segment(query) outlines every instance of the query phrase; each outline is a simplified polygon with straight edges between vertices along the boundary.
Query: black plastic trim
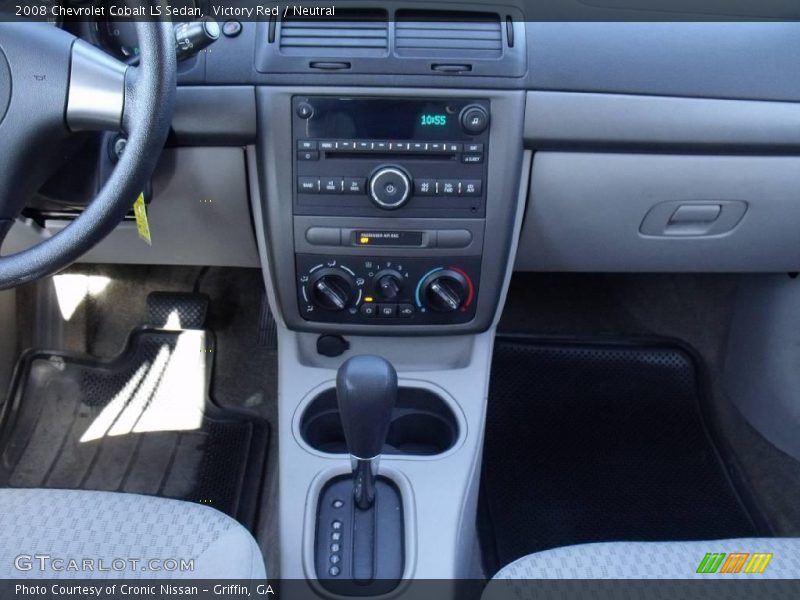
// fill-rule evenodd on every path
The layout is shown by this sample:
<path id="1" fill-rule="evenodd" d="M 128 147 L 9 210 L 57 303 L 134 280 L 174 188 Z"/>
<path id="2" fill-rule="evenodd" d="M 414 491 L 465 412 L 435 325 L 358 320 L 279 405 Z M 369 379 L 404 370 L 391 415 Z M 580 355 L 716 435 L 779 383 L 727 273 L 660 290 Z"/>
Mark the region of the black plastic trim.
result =
<path id="1" fill-rule="evenodd" d="M 257 128 L 255 102 L 255 92 L 252 86 L 219 87 L 201 86 L 181 86 L 177 91 L 176 105 L 172 123 L 173 140 L 179 145 L 195 145 L 236 146 L 255 143 Z"/>

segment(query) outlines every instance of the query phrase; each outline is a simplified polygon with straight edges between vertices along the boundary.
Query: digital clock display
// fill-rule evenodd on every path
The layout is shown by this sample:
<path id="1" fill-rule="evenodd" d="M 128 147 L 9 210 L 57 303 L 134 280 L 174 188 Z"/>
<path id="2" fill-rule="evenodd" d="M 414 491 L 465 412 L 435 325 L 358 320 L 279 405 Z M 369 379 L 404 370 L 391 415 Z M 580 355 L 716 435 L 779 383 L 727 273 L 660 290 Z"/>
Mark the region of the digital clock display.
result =
<path id="1" fill-rule="evenodd" d="M 447 125 L 447 114 L 431 114 L 425 113 L 420 116 L 420 126 L 436 126 L 443 127 Z"/>

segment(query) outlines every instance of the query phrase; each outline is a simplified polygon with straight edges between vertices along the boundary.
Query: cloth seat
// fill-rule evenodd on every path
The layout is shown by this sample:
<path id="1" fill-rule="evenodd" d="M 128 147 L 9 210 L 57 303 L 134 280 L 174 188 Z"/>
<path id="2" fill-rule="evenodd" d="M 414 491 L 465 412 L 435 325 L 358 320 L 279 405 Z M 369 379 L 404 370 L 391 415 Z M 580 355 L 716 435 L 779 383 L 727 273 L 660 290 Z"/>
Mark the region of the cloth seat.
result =
<path id="1" fill-rule="evenodd" d="M 724 577 L 787 579 L 800 579 L 800 538 L 745 538 L 722 540 L 700 541 L 644 542 L 617 542 L 585 544 L 557 548 L 528 555 L 506 566 L 495 575 L 495 579 L 673 579 L 706 578 L 722 573 L 727 558 L 742 565 L 738 573 L 725 571 Z M 722 554 L 726 554 L 720 560 L 715 574 L 698 572 L 706 554 Z M 745 572 L 754 554 L 772 554 L 762 572 L 757 574 Z M 732 554 L 748 554 L 746 558 L 732 558 Z M 731 563 L 728 568 L 736 568 Z"/>
<path id="2" fill-rule="evenodd" d="M 3 534 L 0 544 L 0 578 L 119 579 L 266 579 L 266 573 L 261 551 L 250 533 L 235 520 L 210 507 L 188 502 L 134 494 L 75 490 L 35 489 L 0 489 L 0 530 Z"/>

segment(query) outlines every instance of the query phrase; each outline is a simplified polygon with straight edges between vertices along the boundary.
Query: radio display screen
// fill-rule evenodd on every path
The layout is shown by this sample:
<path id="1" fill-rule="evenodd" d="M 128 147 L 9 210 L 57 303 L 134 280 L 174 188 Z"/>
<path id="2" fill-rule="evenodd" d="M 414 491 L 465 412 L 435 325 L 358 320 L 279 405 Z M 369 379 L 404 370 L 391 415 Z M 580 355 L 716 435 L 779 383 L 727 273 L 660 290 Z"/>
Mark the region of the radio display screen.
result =
<path id="1" fill-rule="evenodd" d="M 359 98 L 355 99 L 315 97 L 310 100 L 314 108 L 314 114 L 305 121 L 305 137 L 312 138 L 444 141 L 457 140 L 464 137 L 459 122 L 459 112 L 466 103 L 455 100 L 429 99 L 391 99 Z"/>

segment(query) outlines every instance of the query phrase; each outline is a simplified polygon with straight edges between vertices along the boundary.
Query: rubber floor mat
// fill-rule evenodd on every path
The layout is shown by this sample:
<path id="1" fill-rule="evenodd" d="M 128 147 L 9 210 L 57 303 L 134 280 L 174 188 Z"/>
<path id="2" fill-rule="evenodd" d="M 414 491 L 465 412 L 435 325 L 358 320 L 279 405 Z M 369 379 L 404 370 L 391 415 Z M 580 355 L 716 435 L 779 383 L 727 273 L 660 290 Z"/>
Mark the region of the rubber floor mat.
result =
<path id="1" fill-rule="evenodd" d="M 583 344 L 505 337 L 497 339 L 491 376 L 481 492 L 481 536 L 487 570 L 492 572 L 526 554 L 550 548 L 587 542 L 716 539 L 760 534 L 734 487 L 705 426 L 700 405 L 703 400 L 697 367 L 691 355 L 678 347 L 617 344 Z"/>
<path id="2" fill-rule="evenodd" d="M 0 486 L 103 490 L 157 495 L 210 505 L 234 517 L 250 528 L 254 525 L 269 430 L 265 422 L 214 405 L 207 399 L 213 364 L 213 335 L 203 330 L 168 331 L 144 329 L 131 333 L 126 350 L 114 360 L 102 361 L 90 357 L 32 351 L 25 355 L 18 365 L 8 414 L 4 415 L 0 472 Z"/>

